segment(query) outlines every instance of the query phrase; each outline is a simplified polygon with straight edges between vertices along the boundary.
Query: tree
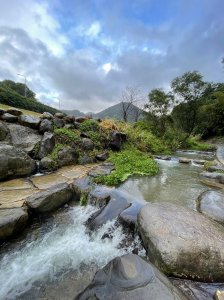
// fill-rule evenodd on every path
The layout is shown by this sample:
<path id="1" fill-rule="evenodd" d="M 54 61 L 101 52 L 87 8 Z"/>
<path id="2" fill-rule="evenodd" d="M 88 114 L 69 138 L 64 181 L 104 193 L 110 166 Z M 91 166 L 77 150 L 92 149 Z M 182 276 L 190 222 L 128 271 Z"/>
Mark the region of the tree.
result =
<path id="1" fill-rule="evenodd" d="M 200 100 L 206 91 L 208 87 L 207 83 L 203 81 L 203 77 L 197 70 L 192 72 L 187 72 L 181 76 L 174 79 L 171 84 L 172 89 L 175 99 L 175 103 L 180 105 L 174 108 L 172 115 L 176 124 L 182 128 L 186 132 L 190 135 L 193 131 L 196 125 L 197 117 L 197 113 L 199 102 L 198 100 Z"/>
<path id="2" fill-rule="evenodd" d="M 170 92 L 168 93 L 165 92 L 161 89 L 152 89 L 148 96 L 149 101 L 145 106 L 145 108 L 147 112 L 146 115 L 146 119 L 147 117 L 149 123 L 151 123 L 152 130 L 156 133 L 160 135 L 164 135 L 166 128 L 166 124 L 168 120 L 167 114 L 168 115 L 173 102 L 173 96 Z"/>
<path id="3" fill-rule="evenodd" d="M 4 80 L 0 82 L 0 86 L 7 89 L 14 90 L 12 91 L 16 92 L 22 96 L 24 96 L 24 91 L 26 87 L 26 97 L 29 98 L 34 99 L 35 101 L 35 96 L 36 96 L 34 92 L 28 88 L 28 86 L 22 83 L 17 83 L 13 81 L 9 80 Z"/>
<path id="4" fill-rule="evenodd" d="M 135 122 L 138 121 L 139 117 L 141 114 L 141 109 L 136 108 L 135 104 L 136 105 L 139 104 L 143 101 L 144 97 L 141 91 L 138 87 L 135 87 L 127 86 L 123 92 L 122 91 L 121 102 L 122 111 L 121 111 L 124 122 L 126 122 L 128 121 L 128 117 L 132 116 L 133 117 Z"/>

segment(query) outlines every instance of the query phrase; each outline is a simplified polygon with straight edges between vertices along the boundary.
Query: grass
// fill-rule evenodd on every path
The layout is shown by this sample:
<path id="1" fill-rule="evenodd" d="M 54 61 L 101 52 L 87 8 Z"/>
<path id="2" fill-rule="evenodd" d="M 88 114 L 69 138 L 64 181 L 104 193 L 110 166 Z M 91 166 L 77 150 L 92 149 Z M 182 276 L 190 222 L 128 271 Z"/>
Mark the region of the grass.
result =
<path id="1" fill-rule="evenodd" d="M 38 117 L 42 114 L 32 111 L 23 109 L 10 106 L 3 104 L 0 103 L 0 109 L 6 110 L 14 108 L 12 109 L 16 109 L 19 110 L 23 112 L 23 114 L 32 116 L 37 117 Z"/>
<path id="2" fill-rule="evenodd" d="M 197 136 L 193 136 L 195 137 L 189 137 L 186 141 L 187 150 L 188 149 L 192 150 L 205 151 L 212 151 L 216 150 L 216 147 L 213 145 L 203 142 L 201 142 L 199 137 Z"/>
<path id="3" fill-rule="evenodd" d="M 131 148 L 120 151 L 122 152 L 111 153 L 110 157 L 107 162 L 112 162 L 115 166 L 115 170 L 109 175 L 103 175 L 96 178 L 95 181 L 98 183 L 105 184 L 110 186 L 117 185 L 123 182 L 130 176 L 135 174 L 142 175 L 154 175 L 158 173 L 159 167 L 157 163 L 146 153 L 144 153 L 135 148 Z"/>

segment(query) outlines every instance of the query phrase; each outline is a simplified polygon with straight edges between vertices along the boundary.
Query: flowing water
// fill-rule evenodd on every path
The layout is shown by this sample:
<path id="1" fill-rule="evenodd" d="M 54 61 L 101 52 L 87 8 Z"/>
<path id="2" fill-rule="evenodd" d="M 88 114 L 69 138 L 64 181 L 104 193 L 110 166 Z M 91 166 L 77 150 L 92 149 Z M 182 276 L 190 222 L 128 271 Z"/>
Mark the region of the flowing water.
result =
<path id="1" fill-rule="evenodd" d="M 128 247 L 121 247 L 122 242 L 125 238 L 125 234 L 122 230 L 121 226 L 115 226 L 115 221 L 107 223 L 98 230 L 90 234 L 87 230 L 84 223 L 92 213 L 96 211 L 94 207 L 67 206 L 44 220 L 37 220 L 33 222 L 22 238 L 3 244 L 0 251 L 0 299 L 49 299 L 72 299 L 90 283 L 96 270 L 102 267 L 112 259 L 125 253 L 132 251 L 140 242 L 138 238 Z M 154 177 L 132 177 L 117 189 L 130 193 L 138 201 L 168 201 L 194 208 L 196 199 L 200 193 L 208 188 L 201 184 L 199 174 L 203 167 L 194 164 L 188 165 L 178 163 L 176 159 L 169 161 L 158 160 L 161 169 L 160 174 Z M 108 238 L 102 239 L 102 235 L 109 230 L 112 232 L 113 238 Z"/>

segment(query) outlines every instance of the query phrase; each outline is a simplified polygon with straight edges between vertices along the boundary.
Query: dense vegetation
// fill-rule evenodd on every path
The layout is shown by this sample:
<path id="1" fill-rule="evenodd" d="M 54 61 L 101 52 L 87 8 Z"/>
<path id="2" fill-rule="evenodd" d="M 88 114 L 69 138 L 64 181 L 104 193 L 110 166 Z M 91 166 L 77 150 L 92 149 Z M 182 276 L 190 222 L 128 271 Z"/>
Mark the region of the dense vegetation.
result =
<path id="1" fill-rule="evenodd" d="M 32 91 L 26 86 L 26 97 L 24 96 L 25 86 L 24 84 L 20 83 L 16 83 L 10 80 L 5 80 L 0 82 L 0 103 L 8 105 L 15 107 L 33 111 L 41 113 L 45 112 L 49 112 L 53 114 L 58 111 L 59 110 L 57 110 L 38 101 L 35 97 L 35 93 Z"/>

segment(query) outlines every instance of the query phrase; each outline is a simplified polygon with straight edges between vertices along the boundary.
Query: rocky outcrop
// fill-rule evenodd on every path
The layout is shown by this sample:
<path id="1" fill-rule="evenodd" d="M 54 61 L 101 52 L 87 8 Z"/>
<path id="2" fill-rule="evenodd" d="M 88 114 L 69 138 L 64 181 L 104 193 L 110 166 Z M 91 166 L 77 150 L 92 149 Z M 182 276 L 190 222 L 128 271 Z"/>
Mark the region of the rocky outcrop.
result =
<path id="1" fill-rule="evenodd" d="M 151 264 L 138 256 L 133 254 L 128 254 L 115 258 L 95 274 L 94 278 L 90 285 L 80 294 L 74 299 L 79 300 L 96 299 L 101 300 L 105 299 L 127 300 L 155 299 L 160 300 L 187 300 L 187 298 L 176 288 L 172 285 L 170 281 Z"/>
<path id="2" fill-rule="evenodd" d="M 19 118 L 19 122 L 20 124 L 34 129 L 38 129 L 41 119 L 39 118 L 28 115 L 21 115 Z"/>
<path id="3" fill-rule="evenodd" d="M 65 166 L 73 164 L 76 164 L 78 161 L 79 154 L 78 153 L 75 149 L 69 146 L 67 146 L 58 152 L 58 163 L 59 167 Z"/>
<path id="4" fill-rule="evenodd" d="M 31 211 L 35 212 L 36 213 L 45 213 L 53 211 L 73 199 L 73 191 L 71 187 L 66 183 L 62 183 L 52 187 L 45 191 L 41 191 L 31 196 L 26 199 L 25 203 Z"/>
<path id="5" fill-rule="evenodd" d="M 220 191 L 205 191 L 199 196 L 197 202 L 198 204 L 197 208 L 200 212 L 214 220 L 223 224 L 224 224 L 224 193 Z"/>
<path id="6" fill-rule="evenodd" d="M 18 124 L 8 124 L 8 127 L 10 131 L 11 141 L 12 145 L 21 149 L 28 153 L 31 153 L 34 149 L 38 142 L 40 142 L 42 137 L 37 131 L 28 127 L 23 126 Z"/>
<path id="7" fill-rule="evenodd" d="M 55 138 L 53 133 L 49 132 L 45 132 L 40 144 L 40 146 L 38 154 L 38 158 L 42 159 L 43 158 L 52 152 L 53 149 L 55 145 Z"/>
<path id="8" fill-rule="evenodd" d="M 16 148 L 16 147 L 4 144 L 0 144 L 0 180 L 5 179 L 9 177 L 22 176 L 29 175 L 34 172 L 36 168 L 36 164 L 34 160 L 29 157 L 25 152 L 20 149 Z"/>
<path id="9" fill-rule="evenodd" d="M 0 240 L 3 240 L 9 237 L 22 231 L 26 225 L 28 220 L 28 214 L 24 209 L 20 208 L 14 208 L 12 209 L 0 209 Z"/>
<path id="10" fill-rule="evenodd" d="M 208 282 L 217 281 L 223 281 L 224 275 L 224 232 L 222 226 L 199 213 L 189 209 L 169 203 L 151 203 L 144 206 L 140 211 L 138 218 L 138 226 L 143 242 L 151 261 L 163 272 L 170 275 Z"/>

